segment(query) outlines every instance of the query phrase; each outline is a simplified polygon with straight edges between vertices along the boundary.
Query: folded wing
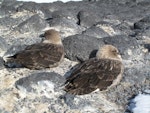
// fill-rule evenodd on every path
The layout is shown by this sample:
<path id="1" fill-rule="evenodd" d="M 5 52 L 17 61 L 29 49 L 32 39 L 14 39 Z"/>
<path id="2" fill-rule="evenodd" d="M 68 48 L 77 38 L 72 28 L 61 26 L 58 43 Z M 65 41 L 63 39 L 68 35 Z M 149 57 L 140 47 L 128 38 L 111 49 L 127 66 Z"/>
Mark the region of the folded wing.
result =
<path id="1" fill-rule="evenodd" d="M 49 67 L 54 67 L 58 65 L 58 61 L 59 62 L 62 60 L 64 52 L 63 47 L 63 46 L 51 44 L 39 43 L 41 44 L 35 44 L 28 46 L 27 46 L 25 50 L 21 51 L 15 55 L 11 57 L 10 56 L 10 60 L 14 60 L 15 62 L 24 66 L 25 67 L 32 69 L 39 69 Z"/>
<path id="2" fill-rule="evenodd" d="M 107 59 L 98 59 L 94 58 L 89 60 L 81 64 L 75 69 L 73 71 L 69 77 L 67 78 L 65 90 L 70 93 L 78 95 L 86 94 L 90 93 L 98 88 L 101 90 L 104 90 L 108 88 L 106 87 L 109 87 L 121 72 L 121 65 L 122 65 L 120 61 Z"/>

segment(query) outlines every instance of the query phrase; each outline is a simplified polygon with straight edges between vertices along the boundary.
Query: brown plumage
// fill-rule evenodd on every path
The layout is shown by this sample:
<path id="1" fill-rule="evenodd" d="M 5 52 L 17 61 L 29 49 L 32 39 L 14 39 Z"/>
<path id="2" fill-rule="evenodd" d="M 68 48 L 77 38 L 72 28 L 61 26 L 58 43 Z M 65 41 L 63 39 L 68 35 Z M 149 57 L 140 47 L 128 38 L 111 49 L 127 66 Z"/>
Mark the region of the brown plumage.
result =
<path id="1" fill-rule="evenodd" d="M 65 91 L 66 91 L 69 93 L 77 95 L 81 95 L 90 93 L 98 89 L 101 91 L 105 90 L 119 83 L 122 77 L 123 68 L 121 56 L 119 54 L 117 48 L 111 45 L 106 45 L 99 49 L 96 56 L 97 57 L 88 60 L 83 63 L 78 65 L 73 71 L 66 81 Z"/>
<path id="2" fill-rule="evenodd" d="M 45 39 L 40 43 L 35 44 L 27 46 L 25 49 L 25 50 L 19 52 L 13 56 L 9 57 L 6 59 L 7 61 L 5 64 L 9 67 L 17 67 L 18 65 L 21 66 L 31 69 L 36 69 L 49 68 L 58 66 L 61 61 L 63 60 L 64 56 L 64 49 L 60 36 L 58 32 L 52 29 L 47 31 L 46 31 L 44 35 Z"/>

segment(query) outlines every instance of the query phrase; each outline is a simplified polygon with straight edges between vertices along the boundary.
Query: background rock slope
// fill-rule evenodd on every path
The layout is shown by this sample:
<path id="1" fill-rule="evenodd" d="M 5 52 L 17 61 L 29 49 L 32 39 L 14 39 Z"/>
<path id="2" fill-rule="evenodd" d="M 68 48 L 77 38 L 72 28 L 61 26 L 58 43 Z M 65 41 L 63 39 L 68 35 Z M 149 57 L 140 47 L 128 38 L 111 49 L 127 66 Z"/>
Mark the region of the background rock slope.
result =
<path id="1" fill-rule="evenodd" d="M 61 2 L 45 3 L 38 4 L 33 2 L 23 2 L 12 0 L 0 0 L 0 85 L 0 112 L 3 113 L 125 113 L 123 112 L 129 113 L 128 106 L 129 100 L 134 96 L 146 90 L 150 90 L 150 1 L 148 0 L 89 0 L 78 2 L 69 2 L 65 3 Z M 63 90 L 63 84 L 65 80 L 65 77 L 69 75 L 70 71 L 79 61 L 83 61 L 95 56 L 95 54 L 98 48 L 105 44 L 112 44 L 118 48 L 122 56 L 125 69 L 124 76 L 120 84 L 106 92 L 98 92 L 80 96 L 75 96 L 67 94 Z M 66 56 L 64 61 L 57 68 L 38 70 L 31 70 L 24 68 L 16 68 L 12 69 L 4 67 L 2 57 L 12 55 L 23 48 L 28 45 L 42 41 L 39 37 L 44 31 L 44 29 L 53 28 L 59 31 L 61 35 L 65 49 Z"/>

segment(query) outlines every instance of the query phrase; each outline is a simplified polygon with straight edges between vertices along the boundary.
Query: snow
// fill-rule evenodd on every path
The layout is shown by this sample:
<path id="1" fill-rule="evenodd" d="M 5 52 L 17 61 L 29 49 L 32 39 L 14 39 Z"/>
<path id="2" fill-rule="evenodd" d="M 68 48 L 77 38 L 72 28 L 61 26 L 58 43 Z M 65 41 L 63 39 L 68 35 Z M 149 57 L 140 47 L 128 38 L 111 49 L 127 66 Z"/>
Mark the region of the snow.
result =
<path id="1" fill-rule="evenodd" d="M 132 103 L 130 105 L 130 110 L 134 113 L 150 113 L 150 94 L 141 94 L 137 95 L 132 101 L 131 99 Z"/>
<path id="2" fill-rule="evenodd" d="M 81 111 L 85 113 L 94 113 L 98 112 L 98 109 L 91 106 L 85 106 Z"/>
<path id="3" fill-rule="evenodd" d="M 71 1 L 83 1 L 81 0 L 16 0 L 19 1 L 30 2 L 43 3 L 50 3 L 58 1 L 66 2 Z"/>

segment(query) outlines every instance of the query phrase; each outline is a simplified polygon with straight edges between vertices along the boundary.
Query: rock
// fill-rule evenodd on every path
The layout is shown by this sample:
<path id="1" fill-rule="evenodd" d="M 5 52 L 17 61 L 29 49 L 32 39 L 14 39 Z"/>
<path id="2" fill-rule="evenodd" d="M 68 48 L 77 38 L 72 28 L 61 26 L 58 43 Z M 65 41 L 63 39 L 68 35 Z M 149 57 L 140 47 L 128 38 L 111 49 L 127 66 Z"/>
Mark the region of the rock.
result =
<path id="1" fill-rule="evenodd" d="M 4 58 L 9 56 L 13 56 L 14 55 L 20 51 L 25 49 L 26 47 L 26 45 L 14 45 L 16 46 L 11 46 L 6 52 L 5 51 Z"/>
<path id="2" fill-rule="evenodd" d="M 3 69 L 4 67 L 4 62 L 2 57 L 0 57 L 0 69 Z"/>
<path id="3" fill-rule="evenodd" d="M 118 35 L 125 35 L 134 36 L 135 34 L 136 33 L 132 30 L 132 26 L 131 26 L 128 24 L 123 22 L 121 23 L 112 27 L 117 30 L 114 30 L 119 32 Z"/>
<path id="4" fill-rule="evenodd" d="M 118 31 L 118 28 L 117 30 L 113 28 L 114 24 L 106 21 L 101 21 L 97 23 L 96 24 L 95 26 L 102 29 L 103 30 L 111 36 L 113 36 L 121 33 Z"/>
<path id="5" fill-rule="evenodd" d="M 123 82 L 124 81 L 126 83 L 133 85 L 136 83 L 138 84 L 136 85 L 144 83 L 146 81 L 146 77 L 147 79 L 150 75 L 148 72 L 148 67 L 145 67 L 143 70 L 141 66 L 137 66 L 135 67 L 130 68 L 132 67 L 130 67 L 125 69 L 124 76 Z"/>
<path id="6" fill-rule="evenodd" d="M 137 37 L 138 37 L 140 41 L 141 39 L 144 43 L 149 44 L 150 43 L 149 39 L 150 41 L 149 35 L 150 37 L 150 26 L 149 28 L 142 30 L 138 30 L 136 31 L 137 35 Z"/>
<path id="7" fill-rule="evenodd" d="M 8 1 L 3 1 L 1 6 L 0 9 L 0 17 L 4 17 L 14 13 L 16 12 L 15 6 L 14 8 L 12 5 L 9 5 L 10 2 L 11 4 L 15 2 L 14 1 L 10 1 L 6 2 Z"/>
<path id="8" fill-rule="evenodd" d="M 127 23 L 121 22 L 114 22 L 113 19 L 110 19 L 108 23 L 107 21 L 109 20 L 105 21 L 102 21 L 98 22 L 95 26 L 102 29 L 107 33 L 112 36 L 119 35 L 133 35 L 136 33 L 132 30 L 131 29 L 131 25 L 130 27 Z"/>
<path id="9" fill-rule="evenodd" d="M 142 35 L 145 36 L 150 37 L 150 27 L 149 27 L 143 31 Z"/>
<path id="10" fill-rule="evenodd" d="M 3 35 L 7 35 L 8 33 L 9 31 L 10 33 L 10 29 L 11 31 L 13 27 L 19 24 L 19 22 L 23 22 L 20 20 L 21 18 L 18 20 L 12 19 L 14 18 L 8 17 L 7 16 L 3 18 L 0 18 L 0 26 L 3 26 L 3 28 L 0 32 L 4 33 L 3 34 Z"/>
<path id="11" fill-rule="evenodd" d="M 144 18 L 134 24 L 134 28 L 137 29 L 148 29 L 146 28 L 150 27 L 150 15 L 149 15 L 145 17 Z"/>
<path id="12" fill-rule="evenodd" d="M 150 12 L 149 7 L 150 0 L 97 0 L 85 0 L 76 2 L 72 1 L 64 3 L 60 1 L 52 3 L 43 3 L 25 2 L 13 0 L 0 0 L 0 71 L 1 75 L 0 78 L 0 112 L 5 112 L 9 113 L 13 112 L 17 112 L 35 113 L 33 112 L 47 113 L 51 112 L 58 113 L 104 113 L 124 113 L 128 106 L 129 101 L 134 95 L 138 95 L 139 93 L 149 89 L 150 79 L 150 37 L 149 31 L 150 27 L 149 16 Z M 111 44 L 117 47 L 119 50 L 123 59 L 124 69 L 125 67 L 124 75 L 120 83 L 114 87 L 105 92 L 94 92 L 90 94 L 79 96 L 70 95 L 63 91 L 63 84 L 65 81 L 65 77 L 69 76 L 71 69 L 78 63 L 73 61 L 79 61 L 81 62 L 90 58 L 95 57 L 98 48 L 106 44 Z M 38 70 L 31 70 L 24 68 L 6 68 L 3 64 L 3 58 L 9 56 L 13 55 L 27 46 L 41 41 L 38 35 L 42 34 L 45 28 L 49 29 L 53 28 L 59 31 L 61 35 L 65 49 L 66 57 L 62 63 L 57 68 Z"/>
<path id="13" fill-rule="evenodd" d="M 105 44 L 111 44 L 118 48 L 120 52 L 122 55 L 123 59 L 130 59 L 130 57 L 134 57 L 134 55 L 139 55 L 138 53 L 142 51 L 136 51 L 138 47 L 139 48 L 137 40 L 133 37 L 129 37 L 125 35 L 120 35 L 112 37 L 106 37 L 99 39 L 97 39 L 97 38 L 85 35 L 73 35 L 75 36 L 68 37 L 63 40 L 63 42 L 65 49 L 66 57 L 70 59 L 71 60 L 76 61 L 80 59 L 81 60 L 86 60 L 90 58 L 95 56 L 96 52 L 97 49 Z M 131 40 L 133 41 L 128 41 Z M 122 46 L 123 45 L 125 46 Z"/>
<path id="14" fill-rule="evenodd" d="M 93 26 L 89 28 L 82 32 L 84 33 L 81 34 L 86 35 L 93 37 L 100 38 L 107 37 L 110 35 L 107 33 L 102 29 L 95 26 Z"/>
<path id="15" fill-rule="evenodd" d="M 53 12 L 52 15 L 53 18 L 63 18 L 68 19 L 75 22 L 76 24 L 78 20 L 79 19 L 77 19 L 75 11 L 72 11 L 64 9 L 65 10 L 58 10 Z"/>
<path id="16" fill-rule="evenodd" d="M 3 56 L 4 54 L 7 50 L 9 46 L 8 45 L 5 39 L 1 37 L 0 38 L 0 56 Z"/>
<path id="17" fill-rule="evenodd" d="M 126 105 L 128 104 L 128 100 L 136 94 L 138 94 L 138 93 L 149 89 L 149 86 L 150 82 L 148 78 L 150 77 L 149 70 L 149 65 L 144 66 L 140 65 L 135 65 L 132 67 L 126 67 L 125 65 L 125 68 L 122 80 L 121 80 L 120 84 L 119 84 L 116 86 L 112 88 L 107 92 L 106 93 L 107 99 L 112 101 L 113 102 L 118 103 L 116 104 L 120 105 L 122 104 L 125 108 L 126 110 Z"/>
<path id="18" fill-rule="evenodd" d="M 120 109 L 119 106 L 117 106 L 109 101 L 107 101 L 107 99 L 104 95 L 103 93 L 98 93 L 100 92 L 94 93 L 93 91 L 93 93 L 82 96 L 78 96 L 68 95 L 70 94 L 65 95 L 64 100 L 66 101 L 64 101 L 67 105 L 68 106 L 69 106 L 71 110 L 75 109 L 76 111 L 76 109 L 80 110 L 81 113 L 85 113 L 87 112 L 94 113 L 92 112 L 97 113 L 102 113 L 102 111 L 109 112 L 114 112 L 116 113 L 123 112 L 123 110 L 120 106 Z M 104 107 L 100 107 L 97 105 L 100 105 Z M 110 106 L 111 107 L 106 107 L 106 106 Z M 95 101 L 98 100 L 100 101 Z"/>
<path id="19" fill-rule="evenodd" d="M 35 73 L 23 78 L 22 78 L 17 81 L 16 81 L 15 85 L 18 89 L 22 90 L 20 89 L 24 88 L 27 90 L 25 91 L 31 92 L 35 92 L 35 90 L 40 91 L 40 90 L 44 90 L 46 89 L 47 91 L 58 92 L 64 83 L 65 82 L 65 78 L 58 74 L 53 72 L 50 73 L 46 72 L 42 72 L 40 73 Z M 43 87 L 45 89 L 42 89 Z M 40 87 L 41 89 L 39 89 Z"/>
<path id="20" fill-rule="evenodd" d="M 35 12 L 47 10 L 51 11 L 55 11 L 58 10 L 64 6 L 64 3 L 60 1 L 58 1 L 54 3 L 43 3 L 39 4 L 34 2 L 23 2 L 22 5 L 21 4 L 18 8 L 19 11 L 27 10 L 28 11 Z"/>
<path id="21" fill-rule="evenodd" d="M 124 35 L 116 35 L 118 36 L 108 37 L 103 38 L 104 43 L 107 44 L 111 44 L 118 48 L 120 52 L 121 56 L 122 54 L 123 59 L 129 59 L 129 56 L 133 57 L 132 56 L 132 55 L 136 55 L 138 54 L 136 53 L 140 51 L 135 51 L 139 48 L 139 45 L 135 37 L 132 37 Z"/>
<path id="22" fill-rule="evenodd" d="M 82 26 L 83 27 L 88 28 L 88 27 L 93 25 L 97 23 L 97 22 L 101 20 L 98 15 L 90 11 L 83 11 L 85 10 L 81 11 L 78 13 L 78 17 L 79 21 L 78 19 L 78 25 Z"/>
<path id="23" fill-rule="evenodd" d="M 51 19 L 48 21 L 50 28 L 54 28 L 58 30 L 58 32 L 59 30 L 61 34 L 62 32 L 62 36 L 63 38 L 68 36 L 77 34 L 82 32 L 83 31 L 82 27 L 81 27 L 78 25 L 73 21 L 69 19 L 59 18 L 53 18 L 55 19 Z"/>
<path id="24" fill-rule="evenodd" d="M 68 58 L 71 60 L 76 61 L 81 60 L 83 61 L 89 59 L 91 57 L 95 57 L 96 53 L 97 49 L 98 51 L 99 46 L 101 46 L 105 44 L 100 40 L 94 37 L 89 36 L 85 35 L 73 35 L 75 36 L 71 36 L 64 39 L 63 42 L 65 50 L 66 56 Z"/>
<path id="25" fill-rule="evenodd" d="M 148 5 L 149 7 L 150 1 L 148 0 L 137 0 L 137 4 L 142 7 L 147 8 Z M 147 12 L 146 10 L 145 12 Z"/>
<path id="26" fill-rule="evenodd" d="M 28 11 L 32 12 L 36 12 L 40 10 L 41 9 L 41 5 L 36 4 L 38 3 L 32 2 L 23 2 L 25 3 L 21 3 L 23 4 L 21 5 L 16 9 L 19 11 L 27 10 Z"/>
<path id="27" fill-rule="evenodd" d="M 25 21 L 19 24 L 15 29 L 15 30 L 20 32 L 21 33 L 31 32 L 35 32 L 42 31 L 47 25 L 46 21 L 43 19 L 39 17 L 41 16 L 35 15 L 34 15 Z M 37 23 L 39 24 L 36 24 Z"/>

